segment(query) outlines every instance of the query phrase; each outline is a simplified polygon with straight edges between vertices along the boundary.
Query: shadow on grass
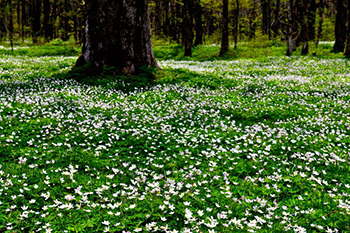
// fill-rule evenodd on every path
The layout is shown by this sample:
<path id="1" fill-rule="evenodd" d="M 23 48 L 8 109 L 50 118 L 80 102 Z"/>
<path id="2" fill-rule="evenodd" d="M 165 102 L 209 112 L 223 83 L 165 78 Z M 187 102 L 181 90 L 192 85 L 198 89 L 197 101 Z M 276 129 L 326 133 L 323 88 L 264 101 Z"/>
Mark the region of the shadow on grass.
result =
<path id="1" fill-rule="evenodd" d="M 58 73 L 52 77 L 56 79 L 67 80 L 74 80 L 81 84 L 91 86 L 99 86 L 105 88 L 111 89 L 125 93 L 129 93 L 137 90 L 148 89 L 157 84 L 156 80 L 158 72 L 156 68 L 151 68 L 147 67 L 141 68 L 139 75 L 128 76 L 121 73 L 112 67 L 103 68 L 103 72 L 99 75 L 91 75 L 88 71 L 87 66 L 82 67 L 76 67 L 65 73 Z"/>

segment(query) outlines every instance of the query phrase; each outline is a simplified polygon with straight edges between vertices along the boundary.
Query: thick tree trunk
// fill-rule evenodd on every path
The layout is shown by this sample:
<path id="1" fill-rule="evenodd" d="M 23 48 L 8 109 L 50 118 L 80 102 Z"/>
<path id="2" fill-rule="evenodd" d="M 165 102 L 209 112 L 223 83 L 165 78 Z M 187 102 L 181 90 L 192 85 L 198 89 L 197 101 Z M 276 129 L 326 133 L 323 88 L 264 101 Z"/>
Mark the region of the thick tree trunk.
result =
<path id="1" fill-rule="evenodd" d="M 229 48 L 229 27 L 228 10 L 228 0 L 223 0 L 223 20 L 222 37 L 221 48 L 220 52 L 220 56 L 224 55 L 228 52 Z"/>
<path id="2" fill-rule="evenodd" d="M 185 51 L 184 56 L 192 56 L 192 52 L 193 34 L 193 9 L 192 0 L 184 0 L 183 11 L 183 16 L 182 35 L 182 40 L 184 47 Z"/>
<path id="3" fill-rule="evenodd" d="M 347 18 L 348 26 L 347 31 L 347 35 L 346 40 L 347 38 L 346 44 L 346 48 L 344 54 L 346 57 L 350 57 L 350 0 L 346 1 L 348 2 L 348 7 Z"/>
<path id="4" fill-rule="evenodd" d="M 137 74 L 142 66 L 151 67 L 158 67 L 153 54 L 152 47 L 151 34 L 149 16 L 148 0 L 116 0 L 112 1 L 106 0 L 86 0 L 85 3 L 87 11 L 86 29 L 82 54 L 76 63 L 76 66 L 89 65 L 91 73 L 97 74 L 102 72 L 103 67 L 110 66 L 114 67 L 119 70 L 128 75 Z"/>
<path id="5" fill-rule="evenodd" d="M 195 0 L 194 12 L 195 24 L 196 38 L 194 44 L 196 46 L 202 44 L 203 44 L 203 31 L 202 14 L 202 7 L 200 3 L 200 0 Z"/>
<path id="6" fill-rule="evenodd" d="M 337 10 L 335 28 L 335 34 L 336 40 L 333 48 L 333 52 L 343 52 L 345 47 L 346 35 L 346 25 L 347 15 L 346 8 L 345 8 L 343 0 L 337 0 Z"/>

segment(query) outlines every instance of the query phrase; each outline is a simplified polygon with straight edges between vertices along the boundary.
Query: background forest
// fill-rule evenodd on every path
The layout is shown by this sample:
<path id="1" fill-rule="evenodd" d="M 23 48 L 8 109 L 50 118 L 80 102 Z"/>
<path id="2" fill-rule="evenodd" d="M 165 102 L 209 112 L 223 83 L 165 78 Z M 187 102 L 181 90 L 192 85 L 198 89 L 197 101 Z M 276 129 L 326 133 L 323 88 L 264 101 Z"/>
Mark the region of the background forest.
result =
<path id="1" fill-rule="evenodd" d="M 237 42 L 258 41 L 290 41 L 289 46 L 293 49 L 300 45 L 304 47 L 303 53 L 308 53 L 309 41 L 317 45 L 321 41 L 336 41 L 334 51 L 343 52 L 345 48 L 347 28 L 347 19 L 348 3 L 341 0 L 304 0 L 298 1 L 288 0 L 234 0 L 230 1 L 200 0 L 150 0 L 150 12 L 154 41 L 157 43 L 166 41 L 167 42 L 183 44 L 187 49 L 194 45 L 220 43 L 225 22 L 228 24 L 228 34 L 231 44 L 237 45 Z M 76 0 L 5 0 L 0 2 L 0 41 L 7 40 L 16 43 L 30 43 L 39 44 L 49 42 L 53 40 L 53 44 L 59 44 L 68 41 L 79 44 L 82 42 L 84 27 L 84 1 Z M 225 10 L 229 13 L 224 14 Z"/>

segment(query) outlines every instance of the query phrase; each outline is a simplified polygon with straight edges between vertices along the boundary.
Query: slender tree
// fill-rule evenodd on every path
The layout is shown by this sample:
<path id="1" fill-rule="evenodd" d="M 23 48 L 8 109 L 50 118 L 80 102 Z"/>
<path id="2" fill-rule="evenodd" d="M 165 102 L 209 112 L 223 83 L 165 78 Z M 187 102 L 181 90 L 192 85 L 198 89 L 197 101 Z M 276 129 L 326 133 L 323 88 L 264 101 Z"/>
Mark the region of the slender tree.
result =
<path id="1" fill-rule="evenodd" d="M 229 48 L 229 26 L 228 9 L 228 0 L 223 0 L 223 15 L 222 19 L 223 23 L 222 34 L 222 40 L 221 45 L 220 56 L 224 55 L 228 52 Z"/>
<path id="2" fill-rule="evenodd" d="M 287 4 L 288 17 L 288 21 L 287 38 L 287 51 L 286 55 L 288 56 L 291 56 L 293 51 L 293 20 L 292 16 L 293 0 L 289 0 Z"/>
<path id="3" fill-rule="evenodd" d="M 324 0 L 320 0 L 319 5 L 319 19 L 317 32 L 316 39 L 315 43 L 316 47 L 318 46 L 321 35 L 322 37 L 323 29 L 324 13 Z"/>
<path id="4" fill-rule="evenodd" d="M 234 16 L 234 48 L 237 49 L 238 37 L 239 29 L 238 31 L 239 23 L 239 17 L 240 11 L 239 0 L 236 0 L 236 6 Z"/>
<path id="5" fill-rule="evenodd" d="M 270 0 L 261 0 L 262 16 L 263 33 L 264 35 L 268 35 L 270 37 L 270 24 L 271 16 L 270 18 L 271 12 L 271 4 Z"/>
<path id="6" fill-rule="evenodd" d="M 32 33 L 33 43 L 37 43 L 38 41 L 38 37 L 40 36 L 41 26 L 41 19 L 40 21 L 41 15 L 41 11 L 42 1 L 40 0 L 31 0 L 31 5 L 32 19 L 31 17 L 32 23 Z"/>
<path id="7" fill-rule="evenodd" d="M 279 36 L 280 16 L 280 0 L 276 0 L 274 14 L 274 18 L 272 22 L 271 23 L 271 28 L 274 34 L 274 36 L 275 38 L 278 34 Z"/>
<path id="8" fill-rule="evenodd" d="M 86 0 L 85 3 L 87 14 L 86 24 L 85 29 L 86 29 L 82 53 L 76 63 L 76 66 L 88 65 L 90 72 L 96 74 L 101 73 L 104 67 L 109 66 L 114 67 L 124 73 L 130 75 L 139 73 L 141 67 L 158 67 L 153 54 L 152 47 L 149 13 L 149 9 L 148 0 Z"/>
<path id="9" fill-rule="evenodd" d="M 43 0 L 43 8 L 44 18 L 43 25 L 45 40 L 48 41 L 52 39 L 52 25 L 50 23 L 50 11 L 51 13 L 50 5 L 50 1 L 48 0 Z"/>

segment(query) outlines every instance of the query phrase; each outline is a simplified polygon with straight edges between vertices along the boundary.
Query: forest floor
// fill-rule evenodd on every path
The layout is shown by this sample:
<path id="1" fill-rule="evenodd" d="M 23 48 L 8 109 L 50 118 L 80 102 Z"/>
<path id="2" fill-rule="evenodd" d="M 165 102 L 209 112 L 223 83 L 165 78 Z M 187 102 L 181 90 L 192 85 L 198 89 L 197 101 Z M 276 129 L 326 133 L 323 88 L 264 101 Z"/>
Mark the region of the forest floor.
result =
<path id="1" fill-rule="evenodd" d="M 75 56 L 42 56 L 46 48 L 17 49 L 12 56 L 7 49 L 0 51 L 0 232 L 139 232 L 143 231 L 166 232 L 350 232 L 350 226 L 350 61 L 338 55 L 294 56 L 249 56 L 237 59 L 203 58 L 198 54 L 191 60 L 165 51 L 180 48 L 168 46 L 154 51 L 163 70 L 156 82 L 147 83 L 147 77 L 141 77 L 141 82 L 132 82 L 124 77 L 96 77 L 92 80 L 70 78 L 66 75 L 77 58 L 73 48 L 62 48 L 61 53 Z M 202 46 L 214 55 L 217 47 Z M 272 47 L 270 51 L 280 50 Z"/>

